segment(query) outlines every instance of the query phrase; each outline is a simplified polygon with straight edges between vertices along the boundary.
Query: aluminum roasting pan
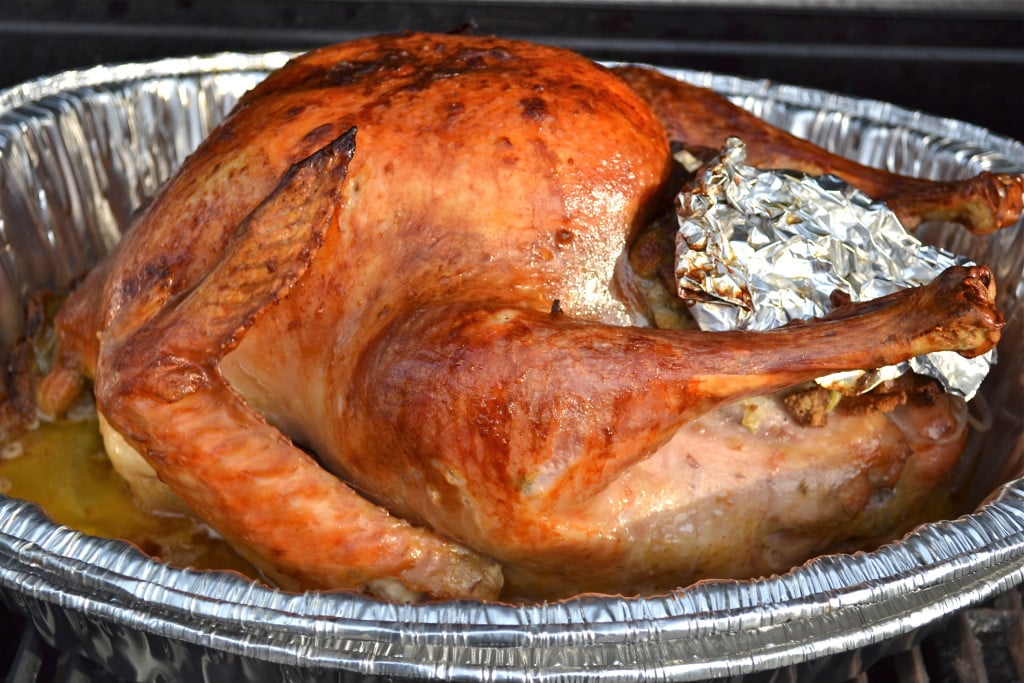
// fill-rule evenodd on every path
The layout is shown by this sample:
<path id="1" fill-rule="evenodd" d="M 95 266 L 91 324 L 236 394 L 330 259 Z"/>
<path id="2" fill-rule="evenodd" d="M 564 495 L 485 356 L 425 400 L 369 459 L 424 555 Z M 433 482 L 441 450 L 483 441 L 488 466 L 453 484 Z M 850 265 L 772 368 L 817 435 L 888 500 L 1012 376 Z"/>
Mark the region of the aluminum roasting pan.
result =
<path id="1" fill-rule="evenodd" d="M 993 428 L 985 435 L 973 488 L 978 500 L 990 498 L 977 512 L 957 520 L 927 525 L 876 552 L 822 557 L 784 575 L 749 581 L 713 581 L 646 598 L 591 596 L 532 606 L 454 602 L 420 605 L 388 604 L 349 594 L 286 594 L 228 574 L 174 568 L 152 561 L 124 543 L 90 537 L 54 524 L 34 505 L 0 496 L 0 595 L 58 648 L 74 643 L 122 678 L 145 680 L 351 680 L 368 673 L 387 678 L 445 678 L 463 680 L 689 680 L 738 675 L 795 664 L 834 661 L 861 647 L 875 650 L 949 612 L 999 593 L 1024 579 L 1024 350 L 1024 241 L 1021 224 L 990 238 L 974 238 L 947 225 L 928 227 L 926 237 L 993 267 L 1001 287 L 1001 304 L 1008 320 L 997 368 L 982 390 L 993 410 Z M 16 335 L 20 305 L 27 292 L 44 285 L 64 285 L 113 245 L 134 209 L 198 143 L 241 94 L 289 57 L 284 52 L 255 55 L 228 54 L 90 69 L 34 81 L 0 93 L 0 324 L 5 345 Z M 886 104 L 707 73 L 672 71 L 673 75 L 717 88 L 772 122 L 864 162 L 931 177 L 971 176 L 981 170 L 1024 171 L 1024 145 L 970 125 L 913 112 Z"/>

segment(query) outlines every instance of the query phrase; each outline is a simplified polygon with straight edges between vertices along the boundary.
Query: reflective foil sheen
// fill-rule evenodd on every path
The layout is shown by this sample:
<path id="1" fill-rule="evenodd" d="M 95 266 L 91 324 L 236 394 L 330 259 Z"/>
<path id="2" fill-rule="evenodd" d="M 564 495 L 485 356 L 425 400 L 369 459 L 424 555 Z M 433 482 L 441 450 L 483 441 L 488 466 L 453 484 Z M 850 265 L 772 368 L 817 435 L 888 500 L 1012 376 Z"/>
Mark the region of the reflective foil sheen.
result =
<path id="1" fill-rule="evenodd" d="M 704 582 L 662 595 L 641 597 L 585 596 L 553 604 L 517 605 L 465 602 L 390 604 L 343 593 L 287 594 L 226 573 L 198 572 L 161 565 L 120 542 L 93 538 L 54 524 L 31 504 L 0 496 L 0 597 L 29 618 L 48 641 L 62 647 L 73 642 L 120 677 L 142 680 L 362 680 L 363 674 L 390 680 L 419 679 L 568 681 L 599 676 L 604 681 L 689 680 L 742 675 L 797 663 L 813 681 L 846 680 L 924 624 L 1024 580 L 1024 429 L 1024 303 L 1024 241 L 1021 226 L 981 239 L 951 226 L 935 225 L 918 232 L 925 240 L 993 268 L 1006 321 L 999 363 L 979 390 L 991 407 L 990 430 L 972 437 L 982 456 L 968 482 L 980 509 L 966 518 L 927 525 L 876 552 L 822 557 L 783 575 L 747 581 Z M 240 95 L 288 57 L 276 53 L 177 59 L 67 73 L 0 92 L 0 321 L 5 345 L 16 335 L 23 297 L 40 286 L 65 285 L 114 244 L 135 208 L 184 158 Z M 678 77 L 715 88 L 771 122 L 863 162 L 936 179 L 1024 169 L 1024 145 L 967 124 L 822 92 L 694 72 L 670 71 Z"/>
<path id="2" fill-rule="evenodd" d="M 905 288 L 927 284 L 950 266 L 971 264 L 970 260 L 923 243 L 908 233 L 893 211 L 834 176 L 815 176 L 772 170 L 761 170 L 745 165 L 746 149 L 742 141 L 731 137 L 722 151 L 699 170 L 694 183 L 677 197 L 676 273 L 680 297 L 697 301 L 689 308 L 701 330 L 768 330 L 795 321 L 820 317 L 834 309 L 833 296 L 838 292 L 851 302 L 869 301 Z M 987 374 L 995 356 L 994 350 L 972 359 L 953 352 L 937 352 L 888 367 L 834 374 L 817 379 L 820 385 L 849 393 L 863 393 L 910 370 L 939 380 L 947 391 L 971 400 Z"/>

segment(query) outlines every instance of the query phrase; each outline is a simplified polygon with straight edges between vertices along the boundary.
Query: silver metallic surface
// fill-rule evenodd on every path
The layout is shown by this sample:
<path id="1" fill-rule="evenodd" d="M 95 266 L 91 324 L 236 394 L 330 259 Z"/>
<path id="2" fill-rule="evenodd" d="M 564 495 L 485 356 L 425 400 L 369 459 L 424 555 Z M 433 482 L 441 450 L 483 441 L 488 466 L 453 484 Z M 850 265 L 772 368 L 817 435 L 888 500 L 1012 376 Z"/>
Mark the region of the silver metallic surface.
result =
<path id="1" fill-rule="evenodd" d="M 895 213 L 835 176 L 811 176 L 791 172 L 756 169 L 746 164 L 746 148 L 742 140 L 730 137 L 722 151 L 697 171 L 695 180 L 677 196 L 676 272 L 679 296 L 696 302 L 689 309 L 701 330 L 766 330 L 822 316 L 834 309 L 833 294 L 838 291 L 851 302 L 869 301 L 905 288 L 927 284 L 952 265 L 971 265 L 970 260 L 922 243 L 905 229 Z M 952 352 L 936 352 L 893 366 L 832 374 L 817 380 L 820 385 L 853 394 L 863 393 L 910 370 L 939 380 L 947 391 L 971 400 L 986 376 L 995 356 L 994 350 L 971 359 Z"/>
<path id="2" fill-rule="evenodd" d="M 143 680 L 354 680 L 364 673 L 393 679 L 422 678 L 559 681 L 595 677 L 610 681 L 691 680 L 743 674 L 801 662 L 841 660 L 856 648 L 874 648 L 954 610 L 1001 592 L 1024 579 L 1024 351 L 1024 240 L 1021 226 L 981 239 L 951 226 L 935 225 L 922 232 L 925 239 L 991 266 L 1001 287 L 1000 304 L 1007 318 L 999 363 L 980 390 L 992 407 L 991 428 L 974 436 L 981 464 L 970 480 L 977 500 L 992 498 L 969 517 L 925 526 L 876 552 L 822 557 L 783 575 L 748 581 L 712 581 L 645 598 L 585 596 L 557 603 L 520 606 L 486 603 L 387 604 L 349 594 L 287 594 L 229 574 L 191 571 L 158 564 L 123 543 L 90 537 L 54 524 L 34 505 L 0 496 L 0 597 L 28 617 L 50 643 L 81 642 L 84 651 L 122 677 Z M 133 210 L 171 171 L 240 94 L 286 57 L 275 55 L 227 55 L 94 69 L 43 79 L 0 94 L 0 316 L 6 344 L 17 331 L 17 314 L 24 294 L 43 285 L 64 285 L 114 243 Z M 856 159 L 931 178 L 1024 169 L 1024 146 L 976 127 L 872 102 L 705 73 L 671 72 L 723 92 L 770 121 Z"/>

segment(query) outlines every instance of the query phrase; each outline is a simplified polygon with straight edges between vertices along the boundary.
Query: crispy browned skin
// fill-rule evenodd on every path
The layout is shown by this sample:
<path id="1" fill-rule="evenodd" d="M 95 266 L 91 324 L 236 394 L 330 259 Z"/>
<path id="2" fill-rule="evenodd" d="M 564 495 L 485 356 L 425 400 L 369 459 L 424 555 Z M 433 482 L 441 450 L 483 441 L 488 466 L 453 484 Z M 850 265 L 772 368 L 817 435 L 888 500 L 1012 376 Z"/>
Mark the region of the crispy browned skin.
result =
<path id="1" fill-rule="evenodd" d="M 720 149 L 728 136 L 738 136 L 747 145 L 747 162 L 756 167 L 796 170 L 816 175 L 830 173 L 842 178 L 875 199 L 887 202 L 910 229 L 927 220 L 945 220 L 962 223 L 976 234 L 987 234 L 1016 223 L 1024 209 L 1024 177 L 1017 175 L 983 173 L 965 180 L 938 182 L 898 175 L 865 166 L 833 154 L 770 125 L 723 97 L 648 68 L 631 66 L 618 68 L 616 72 L 647 100 L 664 123 L 671 138 L 689 147 Z"/>
<path id="2" fill-rule="evenodd" d="M 940 348 L 978 354 L 996 344 L 1001 323 L 987 269 L 950 269 L 935 284 L 847 310 L 845 317 L 766 333 L 707 334 L 639 328 L 626 251 L 631 237 L 659 210 L 672 163 L 665 129 L 647 104 L 614 74 L 568 52 L 500 39 L 415 34 L 362 40 L 310 52 L 271 76 L 247 96 L 163 190 L 112 255 L 72 297 L 59 319 L 64 369 L 92 375 L 100 411 L 188 504 L 285 586 L 374 590 L 383 580 L 435 597 L 498 595 L 503 569 L 514 594 L 555 596 L 582 590 L 630 591 L 671 586 L 725 566 L 729 550 L 697 525 L 689 535 L 669 527 L 672 517 L 695 514 L 711 490 L 693 480 L 681 426 L 716 408 L 834 371 L 881 365 Z M 835 421 L 832 476 L 813 490 L 824 501 L 883 462 L 885 475 L 864 479 L 889 485 L 915 454 L 949 464 L 963 439 L 952 399 L 921 417 L 921 430 L 885 422 Z M 868 504 L 859 492 L 820 522 L 832 529 Z M 763 571 L 779 560 L 774 552 L 731 566 Z M 697 456 L 736 468 L 736 456 L 703 448 Z M 671 470 L 654 486 L 650 463 Z M 337 479 L 291 441 L 312 449 Z M 943 437 L 913 446 L 919 431 Z M 780 515 L 784 529 L 808 515 L 797 516 Z"/>

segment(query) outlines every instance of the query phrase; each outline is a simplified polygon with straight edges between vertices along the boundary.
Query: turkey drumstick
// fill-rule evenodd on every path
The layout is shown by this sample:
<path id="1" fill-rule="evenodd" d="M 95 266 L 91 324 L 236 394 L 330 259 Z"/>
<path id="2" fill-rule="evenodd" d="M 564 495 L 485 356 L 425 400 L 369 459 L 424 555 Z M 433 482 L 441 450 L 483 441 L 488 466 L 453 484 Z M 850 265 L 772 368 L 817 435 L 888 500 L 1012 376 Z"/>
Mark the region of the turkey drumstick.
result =
<path id="1" fill-rule="evenodd" d="M 1024 207 L 1024 176 L 984 172 L 969 179 L 940 182 L 899 175 L 863 165 L 825 150 L 769 124 L 722 96 L 648 68 L 629 66 L 614 69 L 652 106 L 671 138 L 687 147 L 720 149 L 729 136 L 739 137 L 747 146 L 747 163 L 758 168 L 795 170 L 814 175 L 835 174 L 874 199 L 887 202 L 908 229 L 928 220 L 944 220 L 962 223 L 974 233 L 986 234 L 1018 222 Z"/>
<path id="2" fill-rule="evenodd" d="M 430 469 L 420 460 L 430 457 L 486 482 L 493 510 L 467 543 L 490 545 L 504 533 L 492 523 L 517 517 L 516 507 L 549 511 L 576 507 L 638 460 L 653 452 L 682 424 L 725 403 L 774 391 L 834 372 L 884 366 L 936 351 L 957 351 L 968 357 L 984 353 L 996 345 L 1004 319 L 994 306 L 995 289 L 987 267 L 952 267 L 927 286 L 903 290 L 879 299 L 838 309 L 842 317 L 792 325 L 766 332 L 709 332 L 608 326 L 526 309 L 470 304 L 435 305 L 395 324 L 368 350 L 355 383 L 362 418 L 348 439 L 386 440 L 388 450 L 403 466 L 387 465 L 396 472 Z M 453 500 L 436 510 L 426 495 L 415 508 L 437 529 L 452 512 Z M 363 486 L 393 478 L 377 461 L 349 472 Z M 465 538 L 469 526 L 462 520 L 459 528 L 444 531 Z"/>

